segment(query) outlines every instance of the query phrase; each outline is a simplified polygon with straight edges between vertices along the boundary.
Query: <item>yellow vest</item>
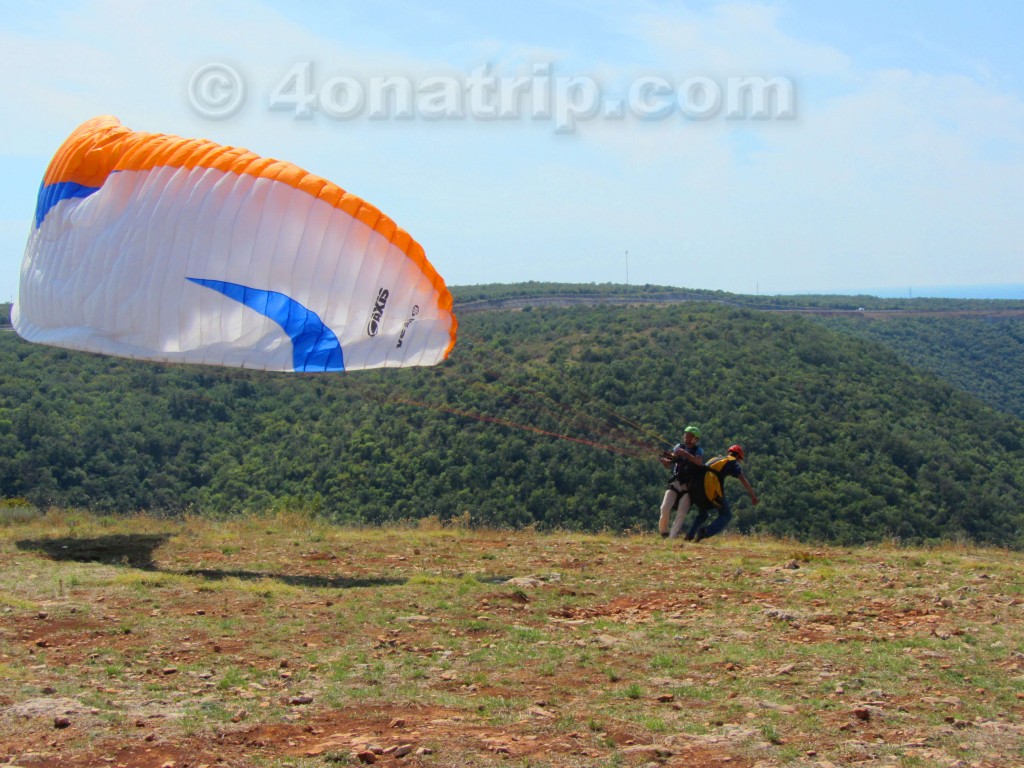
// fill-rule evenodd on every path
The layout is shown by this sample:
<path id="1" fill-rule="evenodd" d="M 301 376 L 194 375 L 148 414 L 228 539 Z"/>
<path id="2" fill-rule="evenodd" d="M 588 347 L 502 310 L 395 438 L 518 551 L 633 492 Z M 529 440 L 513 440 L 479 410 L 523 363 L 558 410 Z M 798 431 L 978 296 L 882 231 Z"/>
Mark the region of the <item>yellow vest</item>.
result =
<path id="1" fill-rule="evenodd" d="M 703 483 L 703 489 L 704 495 L 708 502 L 716 507 L 720 507 L 724 494 L 722 474 L 729 461 L 736 461 L 735 457 L 729 455 L 722 457 L 715 457 L 706 462 Z"/>

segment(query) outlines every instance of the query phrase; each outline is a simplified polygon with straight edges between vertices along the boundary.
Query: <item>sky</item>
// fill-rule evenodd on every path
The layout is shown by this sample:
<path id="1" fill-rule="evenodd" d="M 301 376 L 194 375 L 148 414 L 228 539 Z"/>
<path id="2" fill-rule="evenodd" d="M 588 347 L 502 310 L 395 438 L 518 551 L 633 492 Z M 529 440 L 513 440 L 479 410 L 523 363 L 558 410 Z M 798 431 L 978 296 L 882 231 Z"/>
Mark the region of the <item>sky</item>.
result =
<path id="1" fill-rule="evenodd" d="M 1011 0 L 972 3 L 949 0 L 751 0 L 658 0 L 468 1 L 178 0 L 173 4 L 124 0 L 71 0 L 55 3 L 0 1 L 0 89 L 5 107 L 0 129 L 0 301 L 14 299 L 40 181 L 51 157 L 70 132 L 91 117 L 110 113 L 132 129 L 206 138 L 298 164 L 373 203 L 414 236 L 450 286 L 535 281 L 666 285 L 754 294 L 856 293 L 1024 298 L 1024 15 L 1024 4 Z"/>

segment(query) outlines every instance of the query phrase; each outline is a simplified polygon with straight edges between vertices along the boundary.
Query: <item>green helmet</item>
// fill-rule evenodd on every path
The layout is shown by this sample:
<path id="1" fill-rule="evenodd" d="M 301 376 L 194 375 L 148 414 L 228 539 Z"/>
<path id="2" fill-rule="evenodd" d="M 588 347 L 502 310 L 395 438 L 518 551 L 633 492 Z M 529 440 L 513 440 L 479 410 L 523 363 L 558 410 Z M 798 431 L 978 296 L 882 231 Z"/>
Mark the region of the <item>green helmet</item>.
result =
<path id="1" fill-rule="evenodd" d="M 698 439 L 702 438 L 701 437 L 701 433 L 699 428 L 693 425 L 689 425 L 684 429 L 684 434 L 689 433 L 693 435 Z"/>

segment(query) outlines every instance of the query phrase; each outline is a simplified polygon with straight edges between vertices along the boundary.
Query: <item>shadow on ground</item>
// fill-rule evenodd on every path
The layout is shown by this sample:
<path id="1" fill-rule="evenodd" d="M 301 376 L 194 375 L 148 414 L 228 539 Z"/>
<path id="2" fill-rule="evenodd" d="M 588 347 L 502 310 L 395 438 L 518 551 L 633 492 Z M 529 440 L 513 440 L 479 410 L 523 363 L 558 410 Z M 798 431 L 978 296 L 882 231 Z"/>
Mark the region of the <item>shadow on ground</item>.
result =
<path id="1" fill-rule="evenodd" d="M 240 570 L 198 569 L 190 569 L 174 573 L 189 576 L 198 576 L 210 580 L 218 580 L 233 578 L 250 581 L 270 579 L 294 586 L 306 587 L 343 589 L 365 587 L 395 586 L 407 583 L 407 578 L 387 577 L 367 577 L 363 578 L 281 574 Z"/>
<path id="2" fill-rule="evenodd" d="M 157 570 L 153 558 L 153 552 L 170 538 L 170 534 L 116 534 L 91 538 L 68 537 L 22 540 L 15 542 L 17 548 L 24 551 L 38 551 L 57 561 L 94 562 L 128 566 L 149 570 Z"/>
<path id="3" fill-rule="evenodd" d="M 199 577 L 213 581 L 233 578 L 247 581 L 272 580 L 299 587 L 342 589 L 401 585 L 407 583 L 407 578 L 393 577 L 357 577 L 284 574 L 243 570 L 191 569 L 180 571 L 160 569 L 153 559 L 155 550 L 170 538 L 171 534 L 116 534 L 90 538 L 69 537 L 19 540 L 15 543 L 18 550 L 40 552 L 56 561 L 93 562 L 125 566 L 177 575 Z"/>

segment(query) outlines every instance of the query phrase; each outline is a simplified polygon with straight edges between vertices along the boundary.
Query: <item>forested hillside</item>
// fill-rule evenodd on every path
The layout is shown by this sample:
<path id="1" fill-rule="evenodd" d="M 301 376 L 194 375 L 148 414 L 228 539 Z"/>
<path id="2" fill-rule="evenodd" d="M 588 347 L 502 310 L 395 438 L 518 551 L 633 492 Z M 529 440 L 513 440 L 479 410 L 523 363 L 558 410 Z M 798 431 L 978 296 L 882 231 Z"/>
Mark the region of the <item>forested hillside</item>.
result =
<path id="1" fill-rule="evenodd" d="M 0 335 L 0 492 L 4 497 L 119 512 L 141 509 L 227 514 L 285 506 L 308 506 L 335 520 L 372 523 L 433 515 L 491 525 L 623 530 L 652 528 L 665 474 L 656 458 L 690 421 L 703 427 L 709 456 L 739 440 L 748 450 L 747 470 L 763 500 L 753 509 L 737 485 L 731 486 L 740 529 L 847 543 L 894 537 L 916 541 L 963 537 L 1018 546 L 1024 544 L 1024 426 L 927 372 L 912 368 L 886 348 L 803 317 L 689 302 L 671 306 L 583 307 L 464 313 L 457 348 L 448 362 L 435 368 L 362 372 L 337 376 L 302 376 L 140 363 L 28 345 L 9 332 Z"/>
<path id="2" fill-rule="evenodd" d="M 929 370 L 962 390 L 975 394 L 989 406 L 1024 419 L 1024 317 L 962 317 L 952 314 L 948 316 L 872 317 L 831 317 L 823 319 L 828 327 L 882 343 L 896 351 L 901 359 L 913 366 Z"/>

